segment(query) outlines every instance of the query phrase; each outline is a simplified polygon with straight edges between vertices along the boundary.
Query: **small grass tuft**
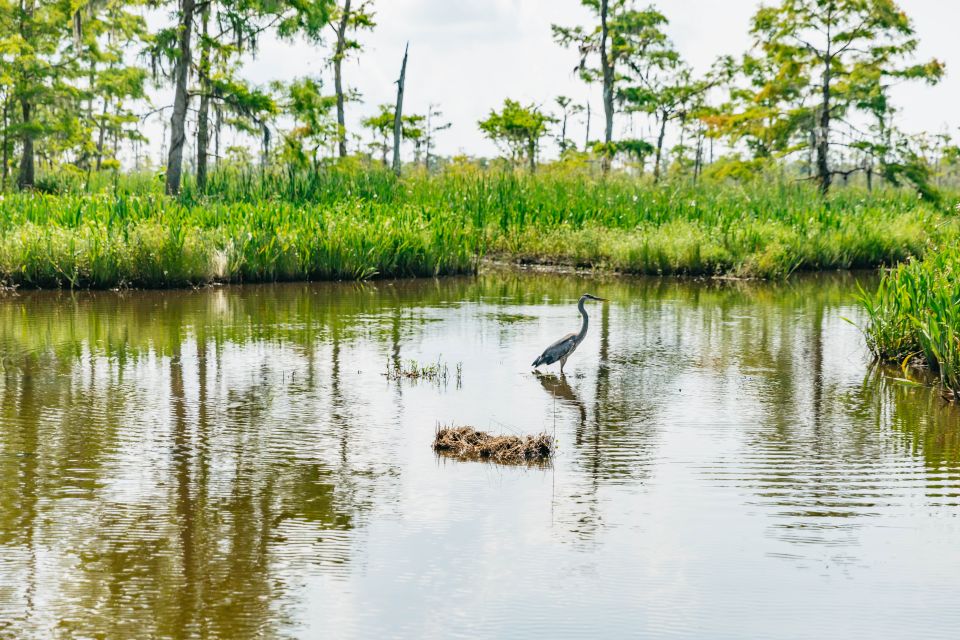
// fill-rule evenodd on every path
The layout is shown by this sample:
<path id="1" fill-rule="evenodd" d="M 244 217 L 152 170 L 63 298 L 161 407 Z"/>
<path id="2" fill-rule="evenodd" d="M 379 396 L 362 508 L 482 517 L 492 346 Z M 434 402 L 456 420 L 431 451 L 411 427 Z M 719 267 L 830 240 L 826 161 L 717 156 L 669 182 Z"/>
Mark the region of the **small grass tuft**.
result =
<path id="1" fill-rule="evenodd" d="M 404 379 L 418 381 L 423 380 L 445 385 L 450 381 L 450 370 L 448 365 L 439 359 L 435 363 L 423 364 L 411 359 L 405 362 L 388 363 L 384 375 L 389 381 L 399 381 Z M 457 362 L 454 369 L 454 379 L 457 387 L 460 387 L 462 379 L 462 363 Z"/>

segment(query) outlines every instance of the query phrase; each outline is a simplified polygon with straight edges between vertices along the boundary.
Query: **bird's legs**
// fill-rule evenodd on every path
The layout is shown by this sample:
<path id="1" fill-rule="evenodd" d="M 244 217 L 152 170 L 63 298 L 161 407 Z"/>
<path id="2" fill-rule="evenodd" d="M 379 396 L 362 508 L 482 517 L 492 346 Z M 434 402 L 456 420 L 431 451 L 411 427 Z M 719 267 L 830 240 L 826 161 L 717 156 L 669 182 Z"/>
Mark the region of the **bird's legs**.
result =
<path id="1" fill-rule="evenodd" d="M 563 368 L 566 362 L 567 358 L 566 356 L 565 356 L 560 359 L 560 373 L 563 374 Z"/>

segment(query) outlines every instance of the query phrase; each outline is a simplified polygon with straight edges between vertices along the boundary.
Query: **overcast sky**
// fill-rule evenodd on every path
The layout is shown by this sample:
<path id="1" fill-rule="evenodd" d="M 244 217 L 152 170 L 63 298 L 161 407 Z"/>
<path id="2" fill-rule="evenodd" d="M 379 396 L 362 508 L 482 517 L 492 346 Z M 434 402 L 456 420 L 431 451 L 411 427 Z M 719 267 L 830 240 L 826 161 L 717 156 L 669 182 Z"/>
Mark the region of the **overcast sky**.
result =
<path id="1" fill-rule="evenodd" d="M 582 103 L 589 99 L 593 110 L 593 139 L 602 129 L 601 91 L 599 85 L 587 86 L 573 74 L 577 54 L 553 43 L 550 24 L 573 25 L 587 23 L 588 15 L 577 0 L 376 0 L 376 30 L 359 35 L 365 51 L 344 65 L 345 83 L 361 92 L 363 104 L 348 104 L 348 127 L 357 132 L 357 122 L 381 103 L 393 103 L 404 44 L 410 42 L 404 112 L 425 113 L 428 103 L 437 103 L 453 126 L 438 137 L 438 151 L 442 154 L 496 155 L 496 148 L 480 134 L 475 123 L 507 97 L 552 108 L 556 95 L 567 95 Z M 900 0 L 900 5 L 914 21 L 920 41 L 918 60 L 936 57 L 947 64 L 947 78 L 936 88 L 915 84 L 895 88 L 894 101 L 901 108 L 900 124 L 909 131 L 941 131 L 948 127 L 956 137 L 960 123 L 960 0 Z M 740 54 L 749 47 L 748 21 L 760 3 L 755 0 L 661 0 L 654 4 L 669 17 L 668 31 L 683 56 L 699 70 L 705 70 L 720 54 Z M 329 52 L 306 43 L 286 44 L 264 40 L 256 58 L 245 67 L 245 76 L 260 84 L 276 79 L 288 80 L 308 74 L 331 77 L 324 61 Z M 568 137 L 580 143 L 583 136 L 583 119 L 572 124 Z M 156 123 L 148 128 L 156 144 L 161 134 Z M 648 132 L 640 121 L 634 135 L 639 138 Z M 618 128 L 630 126 L 625 120 Z"/>

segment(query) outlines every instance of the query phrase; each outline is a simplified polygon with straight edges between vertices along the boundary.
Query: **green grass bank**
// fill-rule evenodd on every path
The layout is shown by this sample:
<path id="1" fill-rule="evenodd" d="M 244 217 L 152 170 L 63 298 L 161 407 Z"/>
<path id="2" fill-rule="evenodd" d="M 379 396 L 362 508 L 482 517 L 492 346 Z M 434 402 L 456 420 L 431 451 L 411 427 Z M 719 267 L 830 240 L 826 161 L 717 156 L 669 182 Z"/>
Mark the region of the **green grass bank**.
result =
<path id="1" fill-rule="evenodd" d="M 77 178 L 50 178 L 43 184 L 48 193 L 6 194 L 0 202 L 0 277 L 6 284 L 33 287 L 172 287 L 213 283 L 444 275 L 474 271 L 481 258 L 585 267 L 640 274 L 729 275 L 777 279 L 797 270 L 826 270 L 873 267 L 919 256 L 957 234 L 950 206 L 926 204 L 904 191 L 840 189 L 824 201 L 812 186 L 794 181 L 761 181 L 748 186 L 728 184 L 651 184 L 635 178 L 546 171 L 533 176 L 456 167 L 436 176 L 417 172 L 399 179 L 382 170 L 336 169 L 301 174 L 285 172 L 258 174 L 229 171 L 215 173 L 203 195 L 189 182 L 180 198 L 161 196 L 159 180 L 146 176 L 123 176 L 90 184 Z"/>

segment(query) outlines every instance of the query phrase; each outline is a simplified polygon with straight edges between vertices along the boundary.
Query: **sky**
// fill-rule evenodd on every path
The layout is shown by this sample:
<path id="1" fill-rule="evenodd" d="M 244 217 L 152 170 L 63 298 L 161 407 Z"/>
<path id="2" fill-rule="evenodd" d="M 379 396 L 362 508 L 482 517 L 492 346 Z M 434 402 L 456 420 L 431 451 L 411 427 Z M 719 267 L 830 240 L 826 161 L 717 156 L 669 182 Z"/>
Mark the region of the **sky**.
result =
<path id="1" fill-rule="evenodd" d="M 598 138 L 603 125 L 600 85 L 586 86 L 574 73 L 578 54 L 553 43 L 550 24 L 572 25 L 589 23 L 589 15 L 577 0 L 375 0 L 376 30 L 359 34 L 364 51 L 344 64 L 345 83 L 360 92 L 363 103 L 347 104 L 347 127 L 358 132 L 360 119 L 375 112 L 378 104 L 393 102 L 405 42 L 411 43 L 403 110 L 407 113 L 425 113 L 430 102 L 438 105 L 452 128 L 437 134 L 437 151 L 442 155 L 496 156 L 497 148 L 479 132 L 476 123 L 508 97 L 555 111 L 554 97 L 565 94 L 581 104 L 589 99 L 593 113 L 591 138 Z M 900 0 L 899 4 L 914 21 L 920 43 L 917 60 L 935 57 L 946 63 L 948 76 L 935 88 L 915 83 L 894 88 L 894 102 L 900 108 L 899 125 L 909 132 L 950 130 L 956 138 L 960 133 L 960 47 L 957 43 L 957 27 L 960 23 L 960 0 Z M 757 0 L 661 0 L 655 4 L 669 19 L 668 32 L 680 52 L 697 70 L 705 71 L 720 54 L 739 55 L 750 47 L 749 20 L 760 4 Z M 306 42 L 284 43 L 265 38 L 255 58 L 245 66 L 244 75 L 257 84 L 321 74 L 332 93 L 332 77 L 325 61 L 328 50 Z M 649 137 L 649 125 L 639 120 L 633 123 L 622 117 L 616 129 L 633 137 Z M 585 123 L 581 117 L 569 124 L 568 137 L 582 144 Z M 156 153 L 159 149 L 160 123 L 152 122 L 146 127 Z M 157 105 L 170 98 L 165 91 L 156 96 Z M 557 153 L 552 144 L 544 150 L 547 156 Z"/>

